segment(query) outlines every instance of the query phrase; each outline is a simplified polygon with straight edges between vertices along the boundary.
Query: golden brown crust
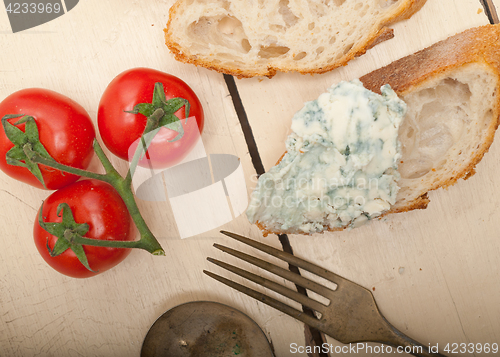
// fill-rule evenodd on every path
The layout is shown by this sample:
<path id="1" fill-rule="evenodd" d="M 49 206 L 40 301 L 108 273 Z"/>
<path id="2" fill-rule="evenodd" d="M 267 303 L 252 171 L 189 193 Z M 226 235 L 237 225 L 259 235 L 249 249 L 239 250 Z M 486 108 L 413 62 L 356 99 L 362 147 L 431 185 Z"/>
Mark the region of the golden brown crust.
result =
<path id="1" fill-rule="evenodd" d="M 384 41 L 393 37 L 393 30 L 387 27 L 391 24 L 407 19 L 420 10 L 427 0 L 410 0 L 406 6 L 402 7 L 399 11 L 394 13 L 389 17 L 381 21 L 368 37 L 365 43 L 353 47 L 349 52 L 336 62 L 322 67 L 306 70 L 302 70 L 295 68 L 287 68 L 268 66 L 267 71 L 247 71 L 213 63 L 199 58 L 195 55 L 187 54 L 184 50 L 172 37 L 170 31 L 172 20 L 177 14 L 178 9 L 184 0 L 179 0 L 169 9 L 169 18 L 166 28 L 164 29 L 165 43 L 172 53 L 177 61 L 192 64 L 222 73 L 232 75 L 240 78 L 263 77 L 272 78 L 278 71 L 287 72 L 293 71 L 303 74 L 319 74 L 328 72 L 339 67 L 347 65 L 349 61 L 366 53 L 367 50 Z"/>
<path id="2" fill-rule="evenodd" d="M 412 0 L 409 5 L 402 9 L 402 11 L 394 16 L 387 20 L 386 25 L 389 25 L 402 20 L 408 19 L 411 17 L 423 7 L 427 0 Z"/>
<path id="3" fill-rule="evenodd" d="M 469 63 L 483 62 L 497 71 L 499 70 L 499 57 L 500 51 L 497 45 L 500 35 L 500 28 L 496 25 L 487 25 L 470 29 L 444 40 L 416 53 L 400 59 L 384 67 L 374 71 L 360 78 L 366 88 L 379 93 L 381 86 L 388 83 L 399 94 L 403 95 L 417 85 L 431 78 Z"/>
<path id="4" fill-rule="evenodd" d="M 380 43 L 390 39 L 394 37 L 394 32 L 392 28 L 384 27 L 383 27 L 372 41 L 372 42 L 367 44 L 366 49 L 367 50 L 368 50 L 374 47 Z"/>
<path id="5" fill-rule="evenodd" d="M 404 96 L 427 81 L 446 76 L 446 74 L 470 63 L 484 64 L 495 75 L 500 78 L 500 49 L 498 45 L 500 38 L 500 25 L 487 25 L 470 29 L 444 40 L 416 53 L 396 61 L 387 66 L 374 71 L 360 78 L 366 88 L 380 93 L 380 87 L 388 83 L 398 95 Z M 492 121 L 487 129 L 487 135 L 484 141 L 478 144 L 474 156 L 470 158 L 469 164 L 456 173 L 454 177 L 448 178 L 443 182 L 436 182 L 428 191 L 448 187 L 456 183 L 461 178 L 466 179 L 474 174 L 474 167 L 478 164 L 493 142 L 495 132 L 499 124 L 500 104 L 497 100 L 496 106 L 493 110 L 493 117 L 497 119 Z M 421 207 L 409 208 L 404 207 L 396 212 L 405 211 Z M 417 200 L 409 203 L 409 207 L 414 207 Z"/>

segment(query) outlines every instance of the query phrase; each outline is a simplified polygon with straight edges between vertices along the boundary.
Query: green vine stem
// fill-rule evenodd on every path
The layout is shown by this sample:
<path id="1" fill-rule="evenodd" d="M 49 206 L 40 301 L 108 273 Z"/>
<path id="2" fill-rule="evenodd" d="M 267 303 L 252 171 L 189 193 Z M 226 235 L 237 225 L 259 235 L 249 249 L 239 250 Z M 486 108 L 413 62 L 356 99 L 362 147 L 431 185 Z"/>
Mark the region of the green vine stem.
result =
<path id="1" fill-rule="evenodd" d="M 148 118 L 146 124 L 143 135 L 141 136 L 140 141 L 134 153 L 132 160 L 131 159 L 129 170 L 127 174 L 126 180 L 132 182 L 132 177 L 139 162 L 143 153 L 147 150 L 154 136 L 158 131 L 159 120 L 163 117 L 165 113 L 162 108 L 157 108 Z"/>
<path id="2" fill-rule="evenodd" d="M 124 248 L 138 248 L 143 249 L 154 255 L 164 255 L 166 254 L 154 235 L 150 230 L 143 218 L 140 212 L 134 197 L 131 186 L 131 179 L 129 175 L 125 178 L 120 175 L 113 166 L 107 157 L 96 139 L 95 138 L 93 145 L 95 152 L 106 172 L 105 174 L 100 174 L 72 167 L 59 163 L 53 159 L 44 157 L 37 152 L 33 151 L 30 145 L 24 145 L 24 151 L 27 157 L 34 163 L 41 164 L 62 171 L 88 178 L 100 180 L 108 183 L 115 188 L 122 198 L 140 234 L 140 239 L 137 241 L 117 241 L 99 240 L 81 237 L 73 237 L 73 243 L 105 247 Z"/>
<path id="3" fill-rule="evenodd" d="M 156 133 L 163 127 L 176 131 L 177 135 L 172 141 L 180 140 L 184 133 L 182 125 L 175 113 L 184 106 L 186 121 L 189 115 L 190 103 L 184 98 L 172 98 L 167 100 L 163 85 L 159 82 L 154 84 L 152 103 L 137 103 L 132 110 L 124 112 L 135 114 L 141 114 L 147 117 L 147 122 L 131 162 L 127 175 L 123 177 L 116 170 L 107 157 L 96 139 L 92 142 L 94 150 L 105 170 L 105 174 L 96 173 L 61 164 L 51 157 L 40 142 L 38 130 L 35 120 L 32 116 L 22 114 L 18 115 L 6 115 L 1 120 L 4 132 L 15 146 L 6 155 L 6 159 L 9 164 L 25 167 L 45 186 L 38 164 L 79 176 L 106 182 L 113 186 L 122 198 L 140 234 L 140 239 L 133 241 L 117 241 L 99 240 L 85 237 L 79 232 L 73 232 L 69 230 L 64 232 L 65 239 L 61 241 L 57 251 L 71 247 L 79 252 L 83 250 L 80 245 L 87 245 L 117 248 L 136 248 L 143 249 L 154 255 L 165 255 L 165 252 L 147 225 L 138 208 L 132 189 L 132 176 L 143 154 L 145 154 Z M 43 222 L 42 217 L 38 217 L 41 226 L 49 227 L 49 223 Z M 81 253 L 81 262 L 88 267 L 84 253 Z M 15 124 L 11 124 L 7 119 L 20 118 Z M 16 125 L 25 123 L 25 131 L 20 130 Z M 65 208 L 70 211 L 69 207 Z"/>

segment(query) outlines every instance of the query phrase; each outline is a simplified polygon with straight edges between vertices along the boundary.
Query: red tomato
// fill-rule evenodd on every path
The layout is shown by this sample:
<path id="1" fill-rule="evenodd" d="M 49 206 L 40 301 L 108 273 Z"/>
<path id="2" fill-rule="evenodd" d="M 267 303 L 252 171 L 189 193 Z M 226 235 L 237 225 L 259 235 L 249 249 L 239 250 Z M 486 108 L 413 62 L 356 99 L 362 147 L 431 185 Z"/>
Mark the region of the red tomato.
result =
<path id="1" fill-rule="evenodd" d="M 81 169 L 87 169 L 93 156 L 93 142 L 95 138 L 95 132 L 93 124 L 88 114 L 82 106 L 69 98 L 58 93 L 45 89 L 31 88 L 18 91 L 5 98 L 0 104 L 0 117 L 7 115 L 23 114 L 33 116 L 38 128 L 40 141 L 52 158 L 63 164 Z M 6 159 L 6 154 L 14 145 L 6 136 L 4 131 L 0 126 L 0 169 L 13 178 L 39 188 L 44 188 L 37 178 L 26 168 L 7 164 Z M 47 189 L 54 190 L 65 186 L 76 181 L 80 176 L 68 174 L 39 164 Z M 12 124 L 20 119 L 20 117 L 7 120 Z M 18 128 L 24 131 L 25 124 L 19 124 Z"/>
<path id="2" fill-rule="evenodd" d="M 81 180 L 54 192 L 44 201 L 42 214 L 44 222 L 62 222 L 62 217 L 57 216 L 57 208 L 60 203 L 67 203 L 71 209 L 76 223 L 86 223 L 90 226 L 85 237 L 104 240 L 111 240 L 130 241 L 134 239 L 135 229 L 132 219 L 122 199 L 113 187 L 107 183 L 96 180 Z M 38 211 L 34 226 L 34 238 L 36 246 L 44 260 L 52 267 L 59 272 L 72 277 L 79 278 L 90 277 L 103 272 L 117 265 L 129 254 L 131 249 L 99 247 L 83 245 L 90 267 L 94 272 L 87 269 L 78 259 L 74 252 L 70 249 L 55 257 L 50 256 L 47 245 L 53 250 L 57 238 L 44 230 L 38 223 Z"/>
<path id="3" fill-rule="evenodd" d="M 178 78 L 169 74 L 148 68 L 135 68 L 125 71 L 114 78 L 103 93 L 98 110 L 98 125 L 101 137 L 105 145 L 112 153 L 125 160 L 129 160 L 129 152 L 133 153 L 146 125 L 147 117 L 141 114 L 132 114 L 125 111 L 132 111 L 135 105 L 141 103 L 152 103 L 155 82 L 163 83 L 166 99 L 179 97 L 188 100 L 190 104 L 189 117 L 187 121 L 181 120 L 185 135 L 177 141 L 170 141 L 177 136 L 177 132 L 166 128 L 162 128 L 149 147 L 147 152 L 149 160 L 140 162 L 141 167 L 151 165 L 155 168 L 165 168 L 180 162 L 194 147 L 202 132 L 204 123 L 204 115 L 202 106 L 197 96 L 187 84 Z M 185 108 L 183 107 L 174 114 L 180 119 L 185 119 Z"/>

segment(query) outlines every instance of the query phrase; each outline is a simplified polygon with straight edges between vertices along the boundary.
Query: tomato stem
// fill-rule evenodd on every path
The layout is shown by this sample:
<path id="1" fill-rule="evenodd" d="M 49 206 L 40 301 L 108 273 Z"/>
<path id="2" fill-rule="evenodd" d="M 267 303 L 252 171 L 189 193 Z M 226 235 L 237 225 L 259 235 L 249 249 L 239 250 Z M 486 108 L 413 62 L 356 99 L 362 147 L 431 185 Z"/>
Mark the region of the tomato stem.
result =
<path id="1" fill-rule="evenodd" d="M 75 239 L 74 243 L 97 246 L 101 246 L 121 248 L 138 248 L 143 249 L 154 255 L 165 255 L 165 252 L 145 222 L 139 210 L 132 191 L 131 182 L 128 178 L 129 174 L 124 178 L 118 173 L 109 160 L 102 149 L 97 140 L 94 140 L 94 149 L 107 174 L 100 174 L 72 167 L 59 163 L 53 159 L 42 157 L 39 153 L 32 150 L 28 147 L 25 147 L 26 154 L 32 162 L 44 165 L 58 170 L 88 178 L 100 180 L 108 183 L 114 187 L 123 200 L 140 234 L 140 239 L 137 241 L 116 241 L 96 240 L 82 237 Z"/>
<path id="2" fill-rule="evenodd" d="M 132 177 L 139 162 L 143 153 L 146 153 L 149 146 L 153 138 L 156 134 L 159 129 L 158 124 L 160 120 L 165 114 L 164 110 L 161 108 L 157 108 L 152 115 L 148 117 L 144 131 L 140 138 L 140 141 L 134 153 L 134 155 L 130 163 L 130 166 L 126 178 L 127 185 L 132 182 Z"/>
<path id="3" fill-rule="evenodd" d="M 44 186 L 45 182 L 37 164 L 42 164 L 48 167 L 72 174 L 109 183 L 114 187 L 123 200 L 140 234 L 140 239 L 136 241 L 118 241 L 96 240 L 72 234 L 72 249 L 82 250 L 81 244 L 97 246 L 145 249 L 153 255 L 165 255 L 164 251 L 144 220 L 137 205 L 132 189 L 132 177 L 144 151 L 145 154 L 149 146 L 157 132 L 163 127 L 179 132 L 172 141 L 179 140 L 185 133 L 178 117 L 173 115 L 184 106 L 186 121 L 191 107 L 188 100 L 181 98 L 174 98 L 167 100 L 162 82 L 157 82 L 154 87 L 152 103 L 138 103 L 129 113 L 145 115 L 148 119 L 145 128 L 135 152 L 126 177 L 121 176 L 113 166 L 107 157 L 96 139 L 94 139 L 93 147 L 106 173 L 100 174 L 76 168 L 59 163 L 51 157 L 40 142 L 38 129 L 35 121 L 32 116 L 8 115 L 2 118 L 2 125 L 7 136 L 16 146 L 7 154 L 6 158 L 10 164 L 27 167 Z M 9 123 L 8 119 L 23 117 L 15 125 Z M 22 123 L 26 123 L 25 132 L 14 126 Z M 81 253 L 80 261 L 85 265 L 85 254 Z"/>
<path id="4" fill-rule="evenodd" d="M 45 166 L 57 169 L 58 170 L 85 177 L 99 180 L 104 181 L 109 183 L 109 177 L 106 175 L 96 173 L 76 168 L 62 164 L 58 162 L 51 158 L 47 158 L 43 157 L 38 153 L 32 150 L 30 146 L 26 145 L 23 148 L 26 155 L 33 163 L 42 164 Z"/>
<path id="5" fill-rule="evenodd" d="M 107 174 L 102 176 L 106 176 L 114 179 L 118 178 L 121 178 L 121 176 L 113 166 L 105 154 L 97 140 L 98 139 L 94 139 L 93 147 L 96 154 Z"/>
<path id="6" fill-rule="evenodd" d="M 143 241 L 139 240 L 135 241 L 123 241 L 103 240 L 99 240 L 91 238 L 88 238 L 76 235 L 72 235 L 71 240 L 70 238 L 71 243 L 83 245 L 89 245 L 101 247 L 116 248 L 136 248 L 148 250 L 144 245 Z"/>

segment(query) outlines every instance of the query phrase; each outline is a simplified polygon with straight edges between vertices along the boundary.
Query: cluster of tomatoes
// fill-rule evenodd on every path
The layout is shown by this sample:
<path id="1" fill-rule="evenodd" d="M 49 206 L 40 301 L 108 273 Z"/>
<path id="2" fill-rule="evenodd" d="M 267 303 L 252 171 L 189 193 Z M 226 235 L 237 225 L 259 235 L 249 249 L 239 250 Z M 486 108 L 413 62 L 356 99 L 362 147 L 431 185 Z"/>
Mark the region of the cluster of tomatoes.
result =
<path id="1" fill-rule="evenodd" d="M 130 241 L 135 239 L 136 232 L 133 221 L 121 196 L 110 184 L 94 179 L 82 179 L 78 176 L 39 164 L 37 169 L 43 178 L 43 183 L 35 177 L 23 158 L 22 146 L 27 137 L 35 135 L 48 154 L 58 163 L 84 170 L 88 167 L 94 154 L 93 145 L 96 135 L 92 119 L 83 107 L 68 97 L 46 89 L 33 88 L 17 91 L 0 102 L 0 115 L 4 129 L 8 121 L 10 130 L 19 131 L 18 149 L 4 130 L 0 130 L 0 169 L 13 178 L 36 187 L 55 191 L 45 200 L 35 220 L 34 229 L 34 240 L 38 250 L 47 263 L 61 273 L 74 277 L 88 277 L 107 270 L 121 262 L 129 253 L 131 249 L 83 245 L 90 269 L 86 268 L 72 250 L 68 249 L 56 256 L 52 255 L 58 239 L 39 224 L 38 218 L 42 217 L 44 222 L 59 223 L 63 219 L 59 207 L 62 202 L 70 207 L 75 223 L 85 223 L 89 226 L 85 236 L 93 239 Z M 155 157 L 152 163 L 155 168 L 168 167 L 181 161 L 194 146 L 203 129 L 204 119 L 201 103 L 191 88 L 177 77 L 148 68 L 134 68 L 120 74 L 111 81 L 100 99 L 97 119 L 100 136 L 109 151 L 122 159 L 130 161 L 131 155 L 145 129 L 147 117 L 134 108 L 151 106 L 155 84 L 162 83 L 166 100 L 181 97 L 190 110 L 180 109 L 174 113 L 182 127 L 177 131 L 164 127 L 153 139 L 147 149 L 145 157 Z M 24 116 L 32 116 L 38 129 L 37 135 L 29 134 L 25 123 L 17 123 Z M 14 165 L 12 159 L 18 157 Z"/>

